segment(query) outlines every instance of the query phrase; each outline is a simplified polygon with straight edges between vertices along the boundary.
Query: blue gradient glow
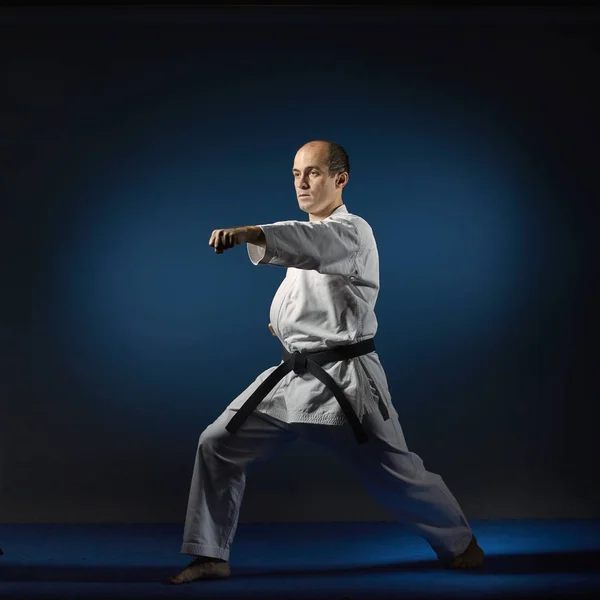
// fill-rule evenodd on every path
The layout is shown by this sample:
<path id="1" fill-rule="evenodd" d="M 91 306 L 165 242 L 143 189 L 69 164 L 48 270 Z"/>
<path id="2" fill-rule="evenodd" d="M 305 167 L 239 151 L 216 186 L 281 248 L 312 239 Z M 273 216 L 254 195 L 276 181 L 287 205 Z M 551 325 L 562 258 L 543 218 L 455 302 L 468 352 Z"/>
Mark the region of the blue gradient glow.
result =
<path id="1" fill-rule="evenodd" d="M 168 115 L 134 134 L 126 156 L 121 152 L 84 182 L 79 192 L 85 200 L 69 222 L 69 229 L 54 258 L 58 275 L 54 281 L 56 315 L 72 366 L 92 383 L 122 392 L 112 396 L 122 409 L 143 393 L 147 410 L 168 396 L 196 403 L 197 390 L 220 396 L 214 401 L 223 406 L 252 379 L 240 380 L 236 369 L 251 344 L 252 356 L 246 359 L 244 376 L 251 377 L 277 361 L 278 350 L 266 329 L 270 299 L 284 271 L 250 265 L 243 247 L 216 257 L 206 244 L 213 228 L 305 217 L 297 208 L 289 172 L 295 150 L 308 138 L 303 127 L 287 127 L 285 111 L 270 115 L 285 135 L 264 131 L 250 123 L 232 147 L 217 137 L 206 147 L 196 138 L 203 121 L 190 118 L 188 133 L 168 133 Z M 417 120 L 397 138 L 377 131 L 377 153 L 370 151 L 375 139 L 361 127 L 347 128 L 341 138 L 352 158 L 352 176 L 345 200 L 350 210 L 367 218 L 375 232 L 381 256 L 381 293 L 378 314 L 382 322 L 383 358 L 399 374 L 431 368 L 439 359 L 461 371 L 478 360 L 527 308 L 526 281 L 535 264 L 523 260 L 535 238 L 535 231 L 525 229 L 530 216 L 504 136 L 471 128 L 458 134 L 455 130 L 461 120 L 460 105 L 442 119 L 434 113 L 415 112 Z M 327 118 L 311 123 L 310 132 L 328 131 Z M 393 124 L 399 108 L 377 117 Z M 229 364 L 235 365 L 226 383 L 221 380 Z M 126 389 L 129 401 L 120 397 Z"/>
<path id="2" fill-rule="evenodd" d="M 0 16 L 0 37 L 5 53 L 2 200 L 8 200 L 1 237 L 8 258 L 3 263 L 4 348 L 0 429 L 0 513 L 16 522 L 181 522 L 198 435 L 260 372 L 278 361 L 280 346 L 267 329 L 270 302 L 284 274 L 280 268 L 251 266 L 243 247 L 217 257 L 206 244 L 213 228 L 307 217 L 297 209 L 290 170 L 299 145 L 315 137 L 336 140 L 348 150 L 353 171 L 344 198 L 350 210 L 366 218 L 375 231 L 381 258 L 378 347 L 409 447 L 423 458 L 428 469 L 442 475 L 470 519 L 597 517 L 600 493 L 596 472 L 598 463 L 596 381 L 591 329 L 598 303 L 594 295 L 597 177 L 598 86 L 590 75 L 597 66 L 596 20 L 591 13 L 572 15 L 526 12 L 337 10 L 305 11 L 251 7 L 247 10 L 121 12 L 11 11 Z M 333 456 L 301 440 L 250 476 L 242 520 L 374 520 L 389 518 Z"/>

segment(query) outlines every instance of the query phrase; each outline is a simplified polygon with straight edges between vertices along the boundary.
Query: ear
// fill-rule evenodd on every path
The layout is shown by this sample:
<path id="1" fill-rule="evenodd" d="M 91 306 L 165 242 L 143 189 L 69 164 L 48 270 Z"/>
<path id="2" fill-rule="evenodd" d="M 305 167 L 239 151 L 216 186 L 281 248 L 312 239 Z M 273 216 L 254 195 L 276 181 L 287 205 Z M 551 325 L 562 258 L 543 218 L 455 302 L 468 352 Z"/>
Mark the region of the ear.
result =
<path id="1" fill-rule="evenodd" d="M 346 171 L 341 173 L 336 174 L 336 183 L 335 181 L 336 188 L 343 188 L 348 183 L 349 175 Z"/>

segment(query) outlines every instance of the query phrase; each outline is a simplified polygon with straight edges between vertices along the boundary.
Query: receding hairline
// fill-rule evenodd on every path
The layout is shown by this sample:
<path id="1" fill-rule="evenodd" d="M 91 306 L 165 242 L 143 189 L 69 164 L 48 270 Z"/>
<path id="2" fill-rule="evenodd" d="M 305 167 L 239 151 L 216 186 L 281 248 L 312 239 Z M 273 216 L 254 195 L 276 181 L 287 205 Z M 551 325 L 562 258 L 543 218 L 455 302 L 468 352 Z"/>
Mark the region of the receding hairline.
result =
<path id="1" fill-rule="evenodd" d="M 308 142 L 299 148 L 296 153 L 296 156 L 302 151 L 306 149 L 314 149 L 323 146 L 324 154 L 320 159 L 324 164 L 318 165 L 315 164 L 304 168 L 317 168 L 322 170 L 327 168 L 327 163 L 329 156 L 329 143 L 325 141 L 319 140 L 315 140 Z M 292 170 L 297 170 L 294 166 Z"/>
<path id="2" fill-rule="evenodd" d="M 330 144 L 328 141 L 320 140 L 314 140 L 308 142 L 299 148 L 296 153 L 297 154 L 303 150 L 308 149 L 323 148 L 328 155 L 330 148 Z"/>
<path id="3" fill-rule="evenodd" d="M 303 145 L 300 149 L 307 147 L 314 146 L 323 145 L 329 148 L 331 142 L 330 142 L 326 140 L 311 140 Z"/>
<path id="4" fill-rule="evenodd" d="M 337 143 L 330 140 L 319 139 L 315 139 L 307 142 L 297 150 L 294 164 L 299 154 L 305 151 L 318 153 L 318 159 L 315 155 L 316 161 L 324 163 L 323 166 L 327 165 L 327 170 L 330 176 L 344 172 L 350 173 L 349 159 L 345 149 Z"/>

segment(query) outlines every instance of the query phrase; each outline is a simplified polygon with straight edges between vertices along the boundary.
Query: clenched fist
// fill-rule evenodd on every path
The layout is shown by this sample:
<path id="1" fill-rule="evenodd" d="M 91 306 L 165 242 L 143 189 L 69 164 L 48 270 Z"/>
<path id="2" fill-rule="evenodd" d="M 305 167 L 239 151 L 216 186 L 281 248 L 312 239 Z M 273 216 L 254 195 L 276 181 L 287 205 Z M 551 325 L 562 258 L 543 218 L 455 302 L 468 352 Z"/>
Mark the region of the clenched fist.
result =
<path id="1" fill-rule="evenodd" d="M 247 243 L 251 243 L 259 245 L 265 245 L 265 240 L 264 233 L 260 227 L 254 226 L 232 228 L 213 230 L 209 240 L 209 245 L 213 247 L 215 252 L 219 254 L 240 244 Z"/>
<path id="2" fill-rule="evenodd" d="M 216 253 L 222 253 L 226 250 L 232 248 L 238 244 L 242 243 L 239 228 L 232 228 L 228 229 L 222 229 L 214 230 L 211 235 L 209 241 L 209 245 L 213 247 Z"/>

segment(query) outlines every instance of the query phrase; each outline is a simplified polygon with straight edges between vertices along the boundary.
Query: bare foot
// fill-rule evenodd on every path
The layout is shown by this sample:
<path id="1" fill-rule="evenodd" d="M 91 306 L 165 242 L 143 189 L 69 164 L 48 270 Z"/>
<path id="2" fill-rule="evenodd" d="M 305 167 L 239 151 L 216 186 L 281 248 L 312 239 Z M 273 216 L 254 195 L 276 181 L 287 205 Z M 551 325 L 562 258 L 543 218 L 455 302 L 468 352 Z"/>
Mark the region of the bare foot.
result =
<path id="1" fill-rule="evenodd" d="M 188 583 L 200 579 L 215 579 L 228 578 L 231 572 L 228 562 L 223 560 L 207 557 L 197 557 L 182 571 L 177 575 L 169 579 L 169 583 L 176 584 Z"/>
<path id="2" fill-rule="evenodd" d="M 449 568 L 454 569 L 471 569 L 481 567 L 484 561 L 484 553 L 478 544 L 474 535 L 469 545 L 465 551 L 451 560 L 449 564 Z"/>

